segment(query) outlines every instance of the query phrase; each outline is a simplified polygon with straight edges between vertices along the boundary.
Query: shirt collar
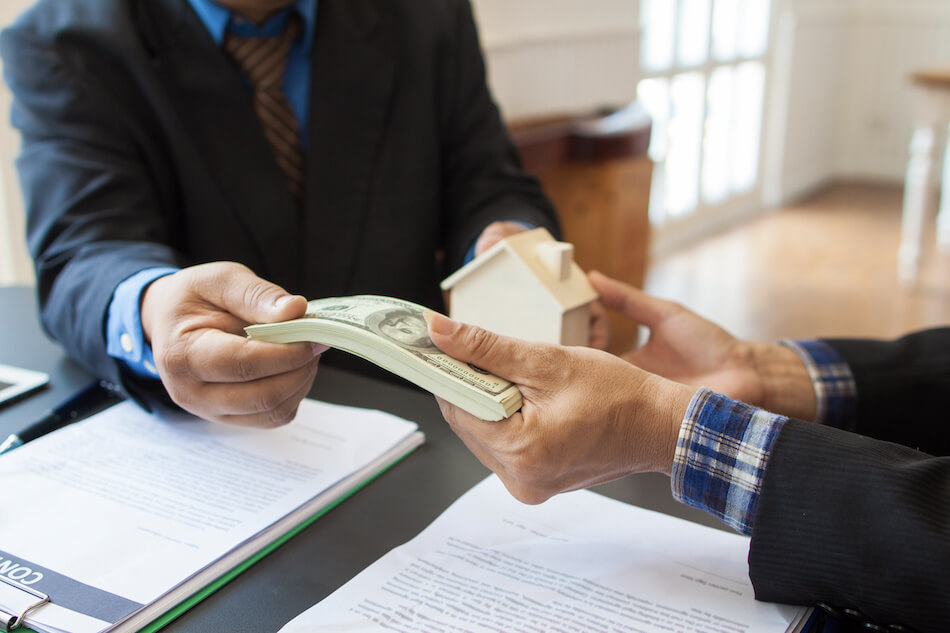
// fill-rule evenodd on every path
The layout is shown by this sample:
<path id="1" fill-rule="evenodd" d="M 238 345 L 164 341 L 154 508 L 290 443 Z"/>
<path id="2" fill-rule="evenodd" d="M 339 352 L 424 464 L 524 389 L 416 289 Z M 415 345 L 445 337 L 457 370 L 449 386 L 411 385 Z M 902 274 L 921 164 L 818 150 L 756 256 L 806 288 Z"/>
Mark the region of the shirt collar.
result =
<path id="1" fill-rule="evenodd" d="M 303 20 L 303 40 L 304 50 L 309 51 L 313 37 L 318 0 L 297 0 L 286 9 L 279 12 L 262 26 L 258 27 L 243 20 L 232 11 L 223 7 L 212 0 L 189 0 L 190 4 L 215 42 L 219 45 L 223 43 L 225 33 L 230 29 L 244 36 L 269 36 L 278 34 L 282 29 L 291 11 L 296 11 Z"/>

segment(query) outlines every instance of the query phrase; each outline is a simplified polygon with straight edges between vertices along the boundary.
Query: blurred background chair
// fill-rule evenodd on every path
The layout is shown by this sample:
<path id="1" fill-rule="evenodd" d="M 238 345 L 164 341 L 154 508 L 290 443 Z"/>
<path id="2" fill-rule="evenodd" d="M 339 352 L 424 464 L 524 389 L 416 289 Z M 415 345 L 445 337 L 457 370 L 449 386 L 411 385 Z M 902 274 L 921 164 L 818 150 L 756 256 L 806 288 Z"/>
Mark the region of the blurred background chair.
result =
<path id="1" fill-rule="evenodd" d="M 937 217 L 937 244 L 943 251 L 950 251 L 950 144 L 948 140 L 948 125 L 950 121 L 950 66 L 917 71 L 911 75 L 916 101 L 916 125 L 910 144 L 910 155 L 906 171 L 900 247 L 898 251 L 898 275 L 900 283 L 906 288 L 912 289 L 916 286 L 923 243 L 924 225 L 932 215 L 933 192 L 935 181 L 935 166 L 942 163 L 934 157 L 939 150 L 943 152 L 940 202 Z"/>

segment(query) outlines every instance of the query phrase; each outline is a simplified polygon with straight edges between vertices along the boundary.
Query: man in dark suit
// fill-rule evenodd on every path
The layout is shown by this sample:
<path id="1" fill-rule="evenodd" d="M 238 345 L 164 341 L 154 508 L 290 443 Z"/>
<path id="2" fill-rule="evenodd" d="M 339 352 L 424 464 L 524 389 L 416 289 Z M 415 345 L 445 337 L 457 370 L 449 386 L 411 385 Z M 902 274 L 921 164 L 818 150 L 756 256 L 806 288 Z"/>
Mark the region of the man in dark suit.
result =
<path id="1" fill-rule="evenodd" d="M 894 341 L 847 340 L 787 341 L 777 344 L 743 342 L 679 305 L 655 298 L 593 272 L 590 278 L 605 304 L 651 329 L 647 344 L 621 358 L 588 348 L 564 347 L 514 340 L 428 313 L 430 338 L 444 351 L 518 384 L 526 401 L 521 411 L 501 422 L 482 422 L 444 401 L 439 402 L 447 421 L 480 460 L 497 474 L 516 498 L 536 504 L 559 492 L 587 487 L 634 473 L 652 471 L 670 474 L 674 498 L 711 513 L 750 538 L 749 569 L 758 600 L 805 605 L 825 604 L 831 612 L 931 633 L 950 631 L 950 435 L 945 428 L 950 387 L 950 327 L 919 332 Z"/>
<path id="2" fill-rule="evenodd" d="M 73 357 L 147 406 L 168 398 L 206 419 L 267 426 L 288 421 L 312 383 L 322 347 L 300 344 L 277 346 L 243 339 L 243 324 L 300 317 L 307 298 L 364 293 L 391 295 L 440 309 L 439 281 L 470 253 L 528 225 L 558 230 L 555 214 L 535 180 L 523 172 L 488 90 L 475 25 L 467 0 L 40 0 L 0 37 L 5 76 L 14 96 L 12 119 L 23 135 L 18 167 L 27 208 L 28 240 L 35 263 L 44 325 Z"/>

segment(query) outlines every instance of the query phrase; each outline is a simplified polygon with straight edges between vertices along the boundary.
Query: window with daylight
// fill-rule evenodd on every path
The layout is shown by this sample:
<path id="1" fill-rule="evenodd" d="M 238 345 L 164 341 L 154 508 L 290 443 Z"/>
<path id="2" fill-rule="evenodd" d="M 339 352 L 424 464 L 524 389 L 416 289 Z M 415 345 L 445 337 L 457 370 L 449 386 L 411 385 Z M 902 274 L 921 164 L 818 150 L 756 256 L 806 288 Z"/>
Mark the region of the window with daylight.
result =
<path id="1" fill-rule="evenodd" d="M 762 142 L 762 123 L 768 62 L 771 0 L 641 0 L 641 76 L 636 93 L 654 120 L 650 154 L 655 163 L 650 216 L 655 227 L 668 228 L 689 220 L 694 226 L 720 216 L 742 212 L 760 200 L 759 166 Z"/>

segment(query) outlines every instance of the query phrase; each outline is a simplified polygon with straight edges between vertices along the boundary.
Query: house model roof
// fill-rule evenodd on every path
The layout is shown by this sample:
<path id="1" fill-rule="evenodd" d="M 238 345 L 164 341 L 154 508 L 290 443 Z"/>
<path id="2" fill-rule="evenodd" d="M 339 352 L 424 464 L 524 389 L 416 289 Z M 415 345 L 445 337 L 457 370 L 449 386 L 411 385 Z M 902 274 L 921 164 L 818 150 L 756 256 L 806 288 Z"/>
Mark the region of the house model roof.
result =
<path id="1" fill-rule="evenodd" d="M 573 245 L 556 241 L 544 227 L 514 235 L 502 240 L 442 281 L 441 286 L 442 290 L 450 290 L 461 281 L 477 274 L 478 270 L 488 262 L 500 257 L 509 256 L 515 266 L 523 266 L 540 282 L 540 286 L 549 292 L 565 311 L 596 300 L 597 295 L 581 268 L 573 261 Z"/>

